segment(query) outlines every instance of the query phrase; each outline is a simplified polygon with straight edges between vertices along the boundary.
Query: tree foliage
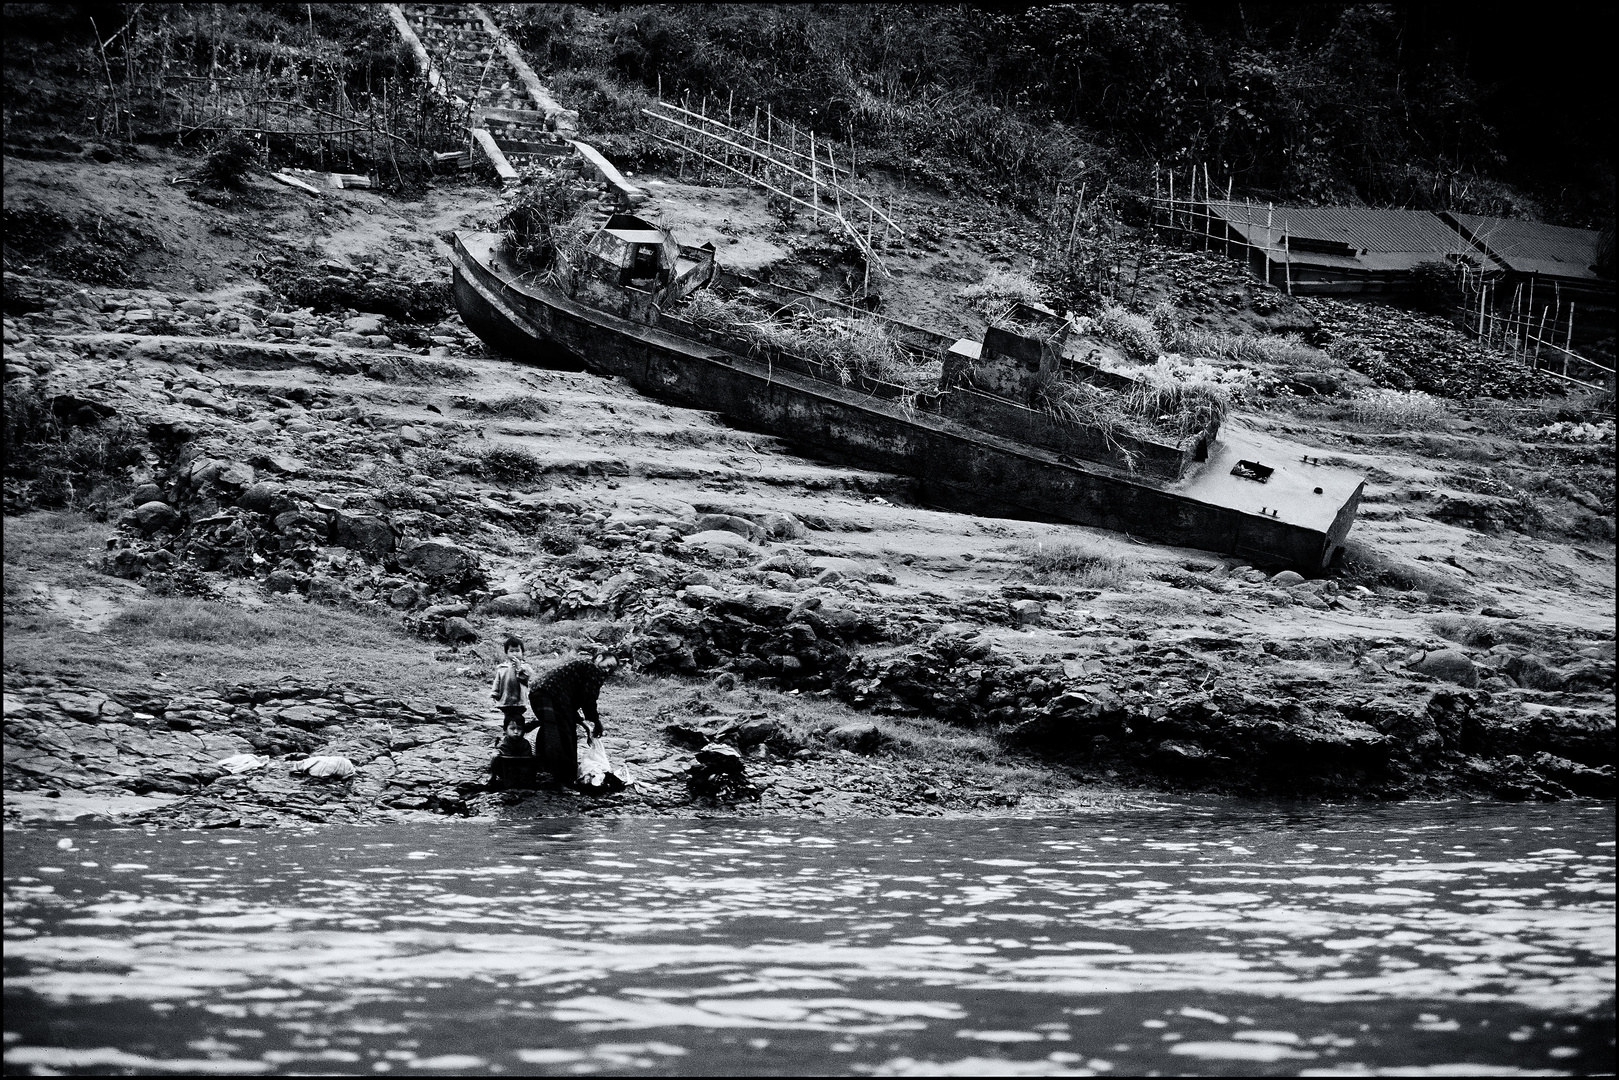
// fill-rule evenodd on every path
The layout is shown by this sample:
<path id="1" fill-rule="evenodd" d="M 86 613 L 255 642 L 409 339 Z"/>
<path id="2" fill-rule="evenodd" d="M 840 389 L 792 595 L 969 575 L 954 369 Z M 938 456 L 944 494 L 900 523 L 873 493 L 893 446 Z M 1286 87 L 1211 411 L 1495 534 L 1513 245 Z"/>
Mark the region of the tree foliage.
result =
<path id="1" fill-rule="evenodd" d="M 850 138 L 933 181 L 968 180 L 997 196 L 1029 199 L 1059 181 L 1105 170 L 1119 183 L 1149 187 L 1153 163 L 1184 169 L 1196 162 L 1250 194 L 1311 201 L 1363 201 L 1512 214 L 1530 209 L 1502 181 L 1514 178 L 1486 105 L 1496 72 L 1469 69 L 1472 21 L 1438 21 L 1422 8 L 1385 5 L 930 5 L 615 5 L 606 16 L 605 37 L 583 34 L 559 4 L 505 9 L 557 66 L 607 68 L 648 91 L 661 84 L 666 97 L 705 96 L 750 115 L 756 105 L 842 140 Z M 1574 215 L 1605 217 L 1612 193 L 1600 184 L 1612 166 L 1590 172 L 1596 186 L 1558 195 L 1555 202 Z"/>

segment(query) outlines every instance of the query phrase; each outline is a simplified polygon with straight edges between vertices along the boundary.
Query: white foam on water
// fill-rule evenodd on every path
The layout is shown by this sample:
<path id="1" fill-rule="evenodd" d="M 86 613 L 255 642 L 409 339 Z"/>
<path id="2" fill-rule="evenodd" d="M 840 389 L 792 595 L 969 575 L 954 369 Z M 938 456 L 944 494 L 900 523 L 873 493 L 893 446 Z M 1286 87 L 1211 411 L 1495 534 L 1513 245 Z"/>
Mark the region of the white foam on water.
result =
<path id="1" fill-rule="evenodd" d="M 271 1064 L 263 1060 L 155 1058 L 110 1047 L 94 1048 L 78 1048 L 18 1046 L 5 1049 L 4 1061 L 7 1066 L 30 1066 L 47 1069 L 138 1069 L 164 1074 L 238 1075 L 269 1072 Z"/>
<path id="2" fill-rule="evenodd" d="M 1173 1043 L 1169 1049 L 1171 1055 L 1188 1056 L 1208 1060 L 1243 1061 L 1267 1063 L 1290 1059 L 1305 1060 L 1316 1059 L 1319 1055 L 1316 1051 L 1296 1050 L 1290 1047 L 1272 1044 L 1230 1041 L 1210 1041 L 1184 1042 Z"/>

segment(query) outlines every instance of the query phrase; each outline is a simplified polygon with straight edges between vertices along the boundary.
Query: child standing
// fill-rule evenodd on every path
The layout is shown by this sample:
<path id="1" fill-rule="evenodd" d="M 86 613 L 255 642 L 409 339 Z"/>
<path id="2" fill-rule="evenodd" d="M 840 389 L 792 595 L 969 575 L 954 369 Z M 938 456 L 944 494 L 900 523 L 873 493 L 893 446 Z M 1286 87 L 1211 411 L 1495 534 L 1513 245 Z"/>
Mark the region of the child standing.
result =
<path id="1" fill-rule="evenodd" d="M 530 685 L 533 679 L 533 671 L 526 665 L 524 643 L 516 636 L 507 636 L 503 644 L 504 662 L 496 669 L 491 696 L 503 714 L 503 729 L 509 735 L 514 733 L 521 737 L 525 729 L 524 716 Z"/>
<path id="2" fill-rule="evenodd" d="M 502 758 L 533 758 L 534 751 L 524 734 L 525 703 L 534 674 L 526 664 L 524 646 L 520 638 L 508 635 L 503 644 L 504 662 L 496 669 L 491 696 L 503 714 L 503 735 L 489 766 L 497 787 L 521 786 L 530 787 L 533 781 L 532 766 L 520 771 L 524 778 L 519 781 L 511 771 L 502 772 L 501 763 Z"/>

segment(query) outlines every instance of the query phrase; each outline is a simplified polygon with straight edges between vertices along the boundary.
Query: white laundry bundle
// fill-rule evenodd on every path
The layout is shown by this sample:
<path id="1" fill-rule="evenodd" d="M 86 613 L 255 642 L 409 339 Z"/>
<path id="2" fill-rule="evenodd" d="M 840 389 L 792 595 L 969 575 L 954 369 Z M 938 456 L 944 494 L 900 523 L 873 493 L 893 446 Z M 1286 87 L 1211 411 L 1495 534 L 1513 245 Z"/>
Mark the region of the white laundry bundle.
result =
<path id="1" fill-rule="evenodd" d="M 237 754 L 217 762 L 219 767 L 234 775 L 249 772 L 263 767 L 268 764 L 270 760 L 269 756 L 250 754 Z"/>
<path id="2" fill-rule="evenodd" d="M 620 770 L 615 769 L 609 759 L 603 742 L 595 737 L 589 737 L 579 754 L 577 779 L 580 786 L 592 788 L 608 788 L 612 790 L 621 790 L 627 782 Z"/>
<path id="3" fill-rule="evenodd" d="M 292 764 L 292 771 L 305 773 L 313 777 L 329 777 L 346 778 L 352 776 L 356 770 L 354 765 L 348 758 L 340 756 L 313 756 Z"/>

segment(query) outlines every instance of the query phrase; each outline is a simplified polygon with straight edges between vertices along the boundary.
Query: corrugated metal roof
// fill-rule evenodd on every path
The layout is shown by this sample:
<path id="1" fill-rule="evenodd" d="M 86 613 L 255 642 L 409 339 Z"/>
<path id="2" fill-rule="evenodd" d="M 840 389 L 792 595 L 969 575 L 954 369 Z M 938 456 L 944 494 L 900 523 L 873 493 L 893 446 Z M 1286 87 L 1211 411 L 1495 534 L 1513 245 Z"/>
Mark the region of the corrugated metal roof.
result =
<path id="1" fill-rule="evenodd" d="M 1520 220 L 1446 212 L 1440 215 L 1467 237 L 1482 246 L 1491 256 L 1514 272 L 1555 277 L 1595 280 L 1597 276 L 1592 267 L 1596 260 L 1599 235 L 1596 231 L 1548 225 Z"/>
<path id="2" fill-rule="evenodd" d="M 1368 207 L 1277 207 L 1272 211 L 1250 204 L 1214 201 L 1210 203 L 1211 210 L 1230 221 L 1246 221 L 1258 226 L 1262 238 L 1267 212 L 1278 244 L 1284 232 L 1291 236 L 1340 242 L 1366 253 L 1462 253 L 1471 251 L 1471 246 L 1435 215 L 1426 211 L 1392 210 Z"/>
<path id="3" fill-rule="evenodd" d="M 1250 203 L 1214 200 L 1207 204 L 1212 214 L 1227 221 L 1249 244 L 1266 250 L 1274 260 L 1280 261 L 1286 236 L 1291 262 L 1328 267 L 1383 271 L 1407 270 L 1427 261 L 1461 254 L 1493 271 L 1503 269 L 1437 216 L 1426 211 L 1393 210 L 1365 207 L 1267 207 Z M 1307 249 L 1309 240 L 1344 246 L 1343 253 L 1325 253 Z M 1294 247 L 1293 240 L 1303 240 L 1307 243 Z"/>

